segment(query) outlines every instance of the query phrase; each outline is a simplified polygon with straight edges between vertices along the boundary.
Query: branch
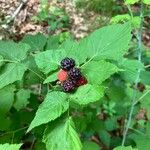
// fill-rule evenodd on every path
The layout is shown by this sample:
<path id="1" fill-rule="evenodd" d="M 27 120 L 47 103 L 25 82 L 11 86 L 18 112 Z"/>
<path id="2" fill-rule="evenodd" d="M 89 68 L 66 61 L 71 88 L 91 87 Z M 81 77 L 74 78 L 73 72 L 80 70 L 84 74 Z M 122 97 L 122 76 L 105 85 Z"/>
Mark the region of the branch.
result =
<path id="1" fill-rule="evenodd" d="M 129 114 L 126 125 L 125 126 L 123 134 L 122 146 L 124 146 L 127 136 L 127 134 L 131 124 L 132 118 L 133 113 L 136 99 L 137 93 L 137 89 L 139 88 L 135 88 L 133 92 L 132 102 Z M 139 29 L 137 37 L 138 39 L 138 61 L 141 62 L 142 50 L 142 36 L 143 20 L 143 4 L 141 4 L 140 15 L 141 21 L 140 25 L 140 29 Z M 137 72 L 137 76 L 135 82 L 135 87 L 137 87 L 140 77 L 141 69 L 140 67 Z"/>
<path id="2" fill-rule="evenodd" d="M 10 19 L 6 22 L 9 23 L 13 20 L 14 20 L 14 19 L 18 14 L 22 8 L 27 2 L 29 0 L 22 0 L 20 4 L 13 14 L 11 18 L 12 19 Z"/>

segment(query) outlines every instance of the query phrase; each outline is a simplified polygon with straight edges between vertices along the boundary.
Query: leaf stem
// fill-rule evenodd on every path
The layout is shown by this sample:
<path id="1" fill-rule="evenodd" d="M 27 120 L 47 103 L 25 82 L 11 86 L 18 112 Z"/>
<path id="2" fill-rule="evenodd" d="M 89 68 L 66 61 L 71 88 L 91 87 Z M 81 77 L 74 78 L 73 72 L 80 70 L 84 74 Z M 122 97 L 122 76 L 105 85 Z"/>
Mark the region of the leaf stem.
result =
<path id="1" fill-rule="evenodd" d="M 137 101 L 135 101 L 134 105 L 135 105 L 139 102 L 149 93 L 150 93 L 150 89 L 142 95 Z"/>
<path id="2" fill-rule="evenodd" d="M 20 128 L 13 131 L 11 131 L 1 134 L 0 136 L 3 136 L 9 134 L 15 134 L 15 133 L 20 131 L 23 130 L 27 129 L 29 126 L 25 126 L 25 127 Z"/>
<path id="3" fill-rule="evenodd" d="M 127 137 L 128 131 L 130 127 L 132 119 L 134 109 L 136 97 L 137 95 L 137 88 L 135 88 L 133 92 L 132 101 L 132 102 L 128 118 L 126 123 L 125 124 L 124 130 L 123 133 L 122 146 L 126 145 L 125 144 L 126 139 Z M 141 2 L 140 15 L 141 20 L 140 27 L 138 33 L 138 61 L 141 62 L 142 50 L 142 36 L 143 20 L 143 5 Z M 140 67 L 137 72 L 137 76 L 135 82 L 135 87 L 137 87 L 140 77 L 141 69 Z"/>
<path id="4" fill-rule="evenodd" d="M 18 63 L 18 61 L 14 61 L 6 59 L 2 59 L 1 61 L 0 59 L 0 62 L 5 62 L 14 63 Z"/>
<path id="5" fill-rule="evenodd" d="M 86 65 L 91 61 L 93 60 L 96 55 L 93 55 L 91 58 L 82 65 L 79 67 L 81 68 Z"/>
<path id="6" fill-rule="evenodd" d="M 27 67 L 28 70 L 32 72 L 36 75 L 43 80 L 45 80 L 43 77 L 33 70 Z"/>

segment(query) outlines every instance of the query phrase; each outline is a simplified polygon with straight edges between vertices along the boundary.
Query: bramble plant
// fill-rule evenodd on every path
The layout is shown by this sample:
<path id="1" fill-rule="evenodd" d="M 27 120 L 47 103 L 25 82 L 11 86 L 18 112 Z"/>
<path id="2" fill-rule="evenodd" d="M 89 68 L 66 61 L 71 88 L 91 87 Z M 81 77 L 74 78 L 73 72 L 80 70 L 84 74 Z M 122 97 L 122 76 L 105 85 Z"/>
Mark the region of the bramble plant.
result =
<path id="1" fill-rule="evenodd" d="M 61 36 L 47 37 L 41 34 L 33 35 L 27 35 L 18 43 L 11 41 L 0 41 L 0 127 L 0 149 L 15 150 L 24 149 L 47 150 L 100 150 L 103 144 L 103 149 L 126 150 L 144 150 L 150 150 L 150 141 L 150 124 L 148 120 L 150 119 L 150 96 L 149 65 L 146 66 L 150 59 L 150 54 L 146 51 L 142 41 L 142 33 L 144 17 L 144 8 L 145 4 L 150 4 L 148 0 L 141 1 L 140 14 L 138 17 L 138 22 L 135 23 L 135 17 L 130 6 L 139 1 L 137 0 L 126 0 L 125 4 L 127 5 L 130 12 L 129 17 L 116 17 L 112 18 L 112 24 L 108 26 L 100 28 L 78 42 L 68 37 L 60 42 Z M 143 109 L 143 117 L 139 112 Z M 137 40 L 132 40 L 133 34 Z"/>

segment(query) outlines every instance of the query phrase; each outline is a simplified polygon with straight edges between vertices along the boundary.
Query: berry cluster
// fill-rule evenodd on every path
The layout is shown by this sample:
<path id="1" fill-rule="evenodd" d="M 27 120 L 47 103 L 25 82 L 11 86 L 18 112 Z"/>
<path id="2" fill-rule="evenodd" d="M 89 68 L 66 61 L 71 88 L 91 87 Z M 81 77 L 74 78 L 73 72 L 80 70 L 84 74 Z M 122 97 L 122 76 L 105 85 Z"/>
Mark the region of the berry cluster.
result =
<path id="1" fill-rule="evenodd" d="M 70 92 L 74 90 L 76 88 L 87 83 L 87 79 L 83 76 L 80 70 L 80 69 L 75 67 L 75 60 L 71 58 L 66 57 L 66 58 L 63 59 L 60 64 L 61 64 L 61 68 L 59 72 L 58 73 L 58 79 L 61 83 L 61 85 L 63 89 L 64 92 Z"/>

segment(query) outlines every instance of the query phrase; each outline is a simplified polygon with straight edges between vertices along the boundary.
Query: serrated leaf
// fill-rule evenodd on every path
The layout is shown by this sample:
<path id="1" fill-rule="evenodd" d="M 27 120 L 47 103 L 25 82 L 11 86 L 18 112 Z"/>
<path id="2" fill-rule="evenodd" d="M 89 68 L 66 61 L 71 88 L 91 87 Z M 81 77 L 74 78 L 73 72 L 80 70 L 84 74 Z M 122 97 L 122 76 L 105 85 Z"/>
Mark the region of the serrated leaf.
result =
<path id="1" fill-rule="evenodd" d="M 0 150 L 19 150 L 22 144 L 11 144 L 5 143 L 7 144 L 0 144 Z"/>
<path id="2" fill-rule="evenodd" d="M 7 85 L 8 85 L 15 82 L 16 81 L 18 81 L 22 79 L 23 75 L 26 70 L 27 69 L 25 65 L 21 63 L 10 63 L 6 64 L 4 70 L 1 72 L 0 77 L 0 89 L 6 86 Z"/>
<path id="3" fill-rule="evenodd" d="M 86 105 L 90 103 L 95 102 L 99 100 L 101 99 L 99 98 L 102 98 L 104 94 L 104 89 L 103 87 L 99 87 L 92 85 L 89 84 L 79 87 L 75 93 L 70 95 L 70 97 L 71 101 L 72 101 L 80 105 Z"/>
<path id="4" fill-rule="evenodd" d="M 69 105 L 68 100 L 67 102 L 68 95 L 62 92 L 56 91 L 55 91 L 53 92 L 48 93 L 45 99 L 41 105 L 39 107 L 34 118 L 29 127 L 28 132 L 34 128 L 42 124 L 44 124 L 56 119 L 57 118 L 68 109 Z"/>
<path id="5" fill-rule="evenodd" d="M 29 103 L 28 100 L 30 97 L 30 90 L 20 89 L 16 94 L 16 99 L 14 105 L 13 105 L 18 111 L 23 108 L 26 107 L 27 104 Z"/>
<path id="6" fill-rule="evenodd" d="M 56 72 L 54 73 L 45 79 L 43 83 L 45 84 L 51 82 L 58 80 L 57 79 L 57 74 L 59 73 Z"/>
<path id="7" fill-rule="evenodd" d="M 141 69 L 143 72 L 144 68 L 144 65 L 138 61 L 136 60 L 134 60 L 124 59 L 121 64 L 121 68 L 125 70 L 121 72 L 120 73 L 124 80 L 125 80 L 132 83 L 136 81 L 135 80 L 137 76 L 138 69 Z"/>
<path id="8" fill-rule="evenodd" d="M 5 114 L 9 111 L 13 104 L 14 100 L 14 95 L 15 87 L 12 85 L 8 86 L 7 86 L 0 90 L 0 113 L 1 115 Z"/>
<path id="9" fill-rule="evenodd" d="M 74 124 L 71 118 L 69 118 L 65 123 L 64 120 L 60 120 L 54 124 L 46 128 L 43 138 L 43 141 L 46 145 L 47 150 L 61 150 L 59 149 L 66 150 L 81 150 L 82 148 L 82 146 L 79 138 L 77 133 L 76 132 L 74 128 Z"/>
<path id="10" fill-rule="evenodd" d="M 125 4 L 128 5 L 134 4 L 140 1 L 138 0 L 125 0 Z"/>
<path id="11" fill-rule="evenodd" d="M 110 63 L 103 60 L 101 61 L 92 61 L 88 63 L 83 66 L 81 66 L 81 69 L 83 73 L 86 77 L 88 81 L 88 83 L 95 84 L 100 84 L 108 78 L 113 74 L 117 72 L 119 69 L 114 65 Z"/>
<path id="12" fill-rule="evenodd" d="M 88 59 L 92 59 L 90 58 L 98 60 L 103 59 L 109 59 L 118 60 L 126 53 L 128 49 L 128 45 L 131 39 L 131 25 L 130 23 L 126 23 L 122 25 L 120 24 L 107 26 L 97 30 L 91 34 L 91 35 L 84 39 L 80 41 L 80 45 L 81 49 L 84 49 L 84 51 L 79 51 L 80 55 L 88 55 Z M 82 46 L 83 45 L 85 46 Z"/>
<path id="13" fill-rule="evenodd" d="M 32 51 L 39 51 L 43 50 L 44 46 L 45 46 L 47 39 L 46 38 L 43 34 L 39 33 L 35 35 L 27 35 L 23 38 L 22 42 L 27 44 L 30 45 L 31 48 L 29 49 Z"/>
<path id="14" fill-rule="evenodd" d="M 26 58 L 27 54 L 27 52 L 30 48 L 30 46 L 26 44 L 22 43 L 17 43 L 10 41 L 5 42 L 7 41 L 0 41 L 0 55 L 2 55 L 4 59 L 7 59 L 13 61 L 20 61 Z"/>
<path id="15" fill-rule="evenodd" d="M 40 53 L 35 56 L 35 59 L 36 63 L 41 70 L 42 71 L 46 74 L 57 69 L 59 66 L 61 61 L 66 55 L 65 51 L 60 49 L 58 50 L 50 50 Z"/>
<path id="16" fill-rule="evenodd" d="M 126 146 L 119 146 L 113 149 L 114 150 L 139 150 L 135 148 L 133 148 L 130 146 L 124 147 Z"/>
<path id="17" fill-rule="evenodd" d="M 67 57 L 70 57 L 76 60 L 76 65 L 78 65 L 84 63 L 88 56 L 87 54 L 87 50 L 85 45 L 84 44 L 86 43 L 74 41 L 70 39 L 66 40 L 60 47 L 60 48 L 65 49 Z"/>
<path id="18" fill-rule="evenodd" d="M 150 0 L 142 0 L 143 3 L 149 5 L 150 5 Z"/>
<path id="19" fill-rule="evenodd" d="M 55 35 L 57 36 L 51 36 L 47 39 L 46 50 L 55 49 L 57 49 L 58 48 L 60 44 L 59 43 L 59 37 L 60 39 L 59 35 Z"/>

